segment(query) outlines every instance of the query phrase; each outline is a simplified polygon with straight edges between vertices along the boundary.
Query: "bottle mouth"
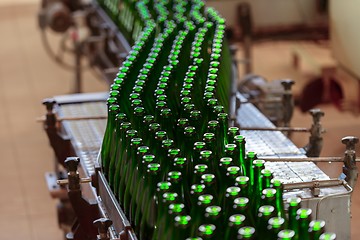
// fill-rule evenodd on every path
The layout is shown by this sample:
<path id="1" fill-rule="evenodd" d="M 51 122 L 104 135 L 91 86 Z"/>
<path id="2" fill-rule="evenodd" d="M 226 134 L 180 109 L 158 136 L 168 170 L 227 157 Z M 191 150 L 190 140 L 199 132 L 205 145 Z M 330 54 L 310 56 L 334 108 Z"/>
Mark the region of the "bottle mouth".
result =
<path id="1" fill-rule="evenodd" d="M 248 238 L 254 235 L 255 231 L 255 228 L 251 227 L 243 227 L 239 229 L 238 233 L 243 236 Z"/>

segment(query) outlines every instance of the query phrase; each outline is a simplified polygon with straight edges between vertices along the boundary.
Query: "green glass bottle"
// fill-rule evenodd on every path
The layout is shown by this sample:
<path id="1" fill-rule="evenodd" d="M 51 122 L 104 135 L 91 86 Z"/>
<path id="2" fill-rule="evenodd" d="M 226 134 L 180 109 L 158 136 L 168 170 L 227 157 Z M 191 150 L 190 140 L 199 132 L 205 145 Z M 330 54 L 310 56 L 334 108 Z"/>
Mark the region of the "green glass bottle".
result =
<path id="1" fill-rule="evenodd" d="M 278 234 L 278 240 L 293 240 L 295 235 L 295 232 L 293 230 L 285 229 L 286 230 L 281 230 Z"/>
<path id="2" fill-rule="evenodd" d="M 274 207 L 275 208 L 275 212 L 277 213 L 276 202 L 276 198 L 275 193 L 276 195 L 276 190 L 272 188 L 262 189 L 261 203 L 264 205 L 270 205 Z"/>
<path id="3" fill-rule="evenodd" d="M 151 140 L 151 144 L 152 150 L 155 156 L 161 157 L 162 145 L 163 140 L 167 139 L 167 132 L 165 131 L 160 131 L 162 130 L 155 132 L 155 138 Z M 160 158 L 160 165 L 162 162 L 162 158 Z"/>
<path id="4" fill-rule="evenodd" d="M 146 155 L 149 154 L 149 147 L 145 146 L 139 146 L 137 152 L 138 170 L 137 179 L 138 183 L 135 187 L 134 191 L 133 192 L 135 193 L 135 197 L 131 199 L 131 209 L 132 219 L 133 219 L 132 223 L 136 232 L 138 233 L 139 231 L 139 226 L 140 220 L 142 216 L 142 212 L 138 211 L 137 211 L 141 207 L 137 207 L 142 205 L 143 198 L 143 194 L 142 194 L 146 186 L 146 181 L 145 181 L 147 170 L 148 164 L 152 163 L 154 160 L 154 156 L 150 155 Z"/>
<path id="5" fill-rule="evenodd" d="M 270 218 L 274 217 L 275 213 L 275 209 L 273 206 L 267 205 L 263 205 L 258 209 L 258 213 L 256 223 L 256 229 L 259 229 L 259 231 L 257 231 L 258 236 L 256 236 L 260 239 L 266 239 L 267 235 L 268 237 L 270 233 L 267 227 Z"/>
<path id="6" fill-rule="evenodd" d="M 226 180 L 226 176 L 228 168 L 233 165 L 233 159 L 230 157 L 222 157 L 219 161 L 218 166 L 215 170 L 216 176 L 219 180 L 219 182 L 225 182 Z"/>
<path id="7" fill-rule="evenodd" d="M 159 122 L 161 126 L 168 134 L 169 138 L 174 138 L 174 131 L 173 126 L 175 122 L 174 121 L 174 116 L 171 109 L 169 108 L 165 108 L 161 110 L 160 114 L 160 118 Z"/>
<path id="8" fill-rule="evenodd" d="M 120 199 L 119 192 L 119 188 L 121 180 L 124 176 L 123 174 L 124 170 L 123 170 L 127 160 L 123 158 L 124 153 L 126 149 L 126 132 L 131 129 L 131 123 L 129 122 L 124 122 L 120 124 L 119 133 L 120 137 L 120 141 L 119 145 L 117 149 L 116 156 L 117 161 L 115 170 L 114 189 L 114 193 L 117 198 Z"/>
<path id="9" fill-rule="evenodd" d="M 162 206 L 164 199 L 164 197 L 169 197 L 169 198 L 173 197 L 174 199 L 174 203 L 176 198 L 177 200 L 177 195 L 175 192 L 176 196 L 174 196 L 164 193 L 170 193 L 171 191 L 171 183 L 169 182 L 164 181 L 162 182 L 157 183 L 156 193 L 155 198 L 156 196 L 156 206 Z M 160 210 L 161 209 L 157 209 L 156 224 L 154 228 L 153 240 L 158 238 L 158 236 L 161 236 L 163 228 L 162 227 L 160 223 L 160 222 L 162 215 L 158 215 Z M 138 222 L 136 222 L 135 227 L 141 228 Z M 141 219 L 141 215 L 137 215 L 138 218 Z M 137 211 L 137 214 L 141 213 L 139 212 L 141 211 Z M 160 230 L 161 228 L 161 232 L 160 234 Z M 164 204 L 163 208 L 165 206 Z"/>
<path id="10" fill-rule="evenodd" d="M 200 152 L 200 158 L 199 160 L 201 164 L 205 164 L 209 167 L 209 171 L 212 172 L 216 171 L 215 170 L 215 164 L 213 160 L 214 159 L 213 152 L 213 151 L 208 150 L 204 150 Z"/>
<path id="11" fill-rule="evenodd" d="M 203 138 L 203 140 L 206 144 L 206 149 L 210 150 L 211 151 L 215 151 L 216 149 L 215 145 L 216 143 L 215 134 L 211 133 L 204 133 Z M 217 159 L 217 157 L 218 156 L 214 155 L 214 158 Z"/>
<path id="12" fill-rule="evenodd" d="M 137 131 L 138 129 L 139 134 L 142 136 L 146 134 L 147 133 L 146 129 L 143 128 L 143 121 L 145 114 L 145 108 L 141 106 L 137 106 L 133 111 L 133 120 L 132 124 Z"/>
<path id="13" fill-rule="evenodd" d="M 257 154 L 254 152 L 248 152 L 245 159 L 245 169 L 244 173 L 246 173 L 246 176 L 249 177 L 250 181 L 250 186 L 253 187 L 254 185 L 255 178 L 254 175 L 253 165 L 253 161 L 257 159 Z"/>
<path id="14" fill-rule="evenodd" d="M 129 158 L 129 162 L 127 171 L 125 176 L 126 180 L 126 184 L 124 189 L 123 202 L 123 209 L 126 215 L 131 219 L 128 220 L 132 221 L 130 212 L 131 208 L 130 203 L 133 196 L 133 191 L 132 193 L 133 187 L 134 189 L 137 184 L 137 180 L 138 162 L 136 159 L 137 155 L 137 150 L 142 144 L 142 139 L 140 138 L 133 138 L 132 140 L 131 138 L 130 150 L 127 157 Z M 155 156 L 153 156 L 152 160 L 153 160 Z"/>
<path id="15" fill-rule="evenodd" d="M 119 157 L 118 159 L 118 154 L 120 151 L 119 149 L 121 145 L 121 133 L 122 135 L 121 128 L 121 124 L 125 122 L 126 122 L 127 119 L 126 114 L 122 113 L 118 113 L 116 116 L 115 122 L 114 137 L 114 142 L 111 153 L 110 154 L 109 173 L 108 174 L 109 178 L 108 179 L 110 187 L 114 190 L 117 190 L 114 186 L 115 183 L 116 165 L 121 164 L 121 159 L 118 164 Z"/>
<path id="16" fill-rule="evenodd" d="M 287 200 L 288 206 L 289 204 L 288 213 L 288 226 L 287 228 L 294 231 L 295 233 L 294 240 L 296 240 L 298 239 L 299 229 L 299 223 L 296 217 L 297 217 L 297 212 L 300 208 L 301 200 L 301 198 L 295 197 L 291 198 L 288 198 Z"/>
<path id="17" fill-rule="evenodd" d="M 213 205 L 206 208 L 205 211 L 203 223 L 209 224 L 213 224 L 218 227 L 218 232 L 221 232 L 222 230 L 223 218 L 223 211 L 221 207 L 216 205 Z"/>
<path id="18" fill-rule="evenodd" d="M 116 116 L 119 110 L 119 105 L 113 104 L 109 106 L 108 107 L 108 117 L 106 129 L 104 135 L 101 151 L 101 163 L 103 171 L 103 172 L 107 177 L 109 173 L 109 169 L 111 158 L 110 152 L 111 153 L 112 151 L 112 145 L 117 143 L 113 143 L 114 137 L 114 131 Z"/>
<path id="19" fill-rule="evenodd" d="M 189 126 L 189 119 L 187 118 L 179 118 L 177 121 L 175 133 L 175 138 L 177 142 L 181 142 L 183 137 L 183 132 L 184 134 L 185 127 Z"/>
<path id="20" fill-rule="evenodd" d="M 298 220 L 299 228 L 299 234 L 298 232 L 299 240 L 310 240 L 310 236 L 308 232 L 310 221 L 311 223 L 311 216 L 312 210 L 308 208 L 301 208 L 297 211 L 297 215 L 296 219 Z"/>
<path id="21" fill-rule="evenodd" d="M 247 226 L 251 226 L 255 227 L 255 220 L 253 215 L 251 211 L 250 205 L 249 198 L 245 197 L 239 197 L 235 199 L 233 205 L 233 212 L 237 213 L 235 214 L 240 214 L 245 216 L 246 217 L 245 224 Z"/>
<path id="22" fill-rule="evenodd" d="M 180 174 L 186 178 L 184 178 L 182 179 L 184 190 L 185 193 L 189 193 L 189 182 L 190 180 L 185 176 L 188 176 L 189 172 L 188 167 L 188 161 L 186 158 L 182 157 L 176 157 L 173 162 L 172 164 L 172 168 L 174 171 L 178 171 L 182 173 Z"/>
<path id="23" fill-rule="evenodd" d="M 244 215 L 238 214 L 233 214 L 228 218 L 228 222 L 224 235 L 224 239 L 237 239 L 239 229 L 244 226 L 245 226 L 245 221 L 246 217 Z"/>
<path id="24" fill-rule="evenodd" d="M 161 234 L 157 234 L 163 239 L 168 239 L 172 238 L 173 235 L 174 237 L 174 231 L 178 231 L 176 224 L 177 224 L 175 218 L 178 216 L 182 216 L 186 214 L 185 207 L 186 206 L 182 203 L 173 203 L 168 206 L 168 211 L 165 212 L 166 216 L 163 216 L 162 220 L 163 222 L 158 224 L 159 228 L 159 233 Z M 160 237 L 156 238 L 159 239 L 159 238 Z"/>
<path id="25" fill-rule="evenodd" d="M 183 180 L 182 173 L 178 171 L 170 171 L 167 175 L 167 181 L 171 183 L 173 191 L 177 193 L 179 197 L 180 202 L 184 202 L 185 204 L 185 198 L 184 185 Z"/>
<path id="26" fill-rule="evenodd" d="M 336 240 L 336 234 L 334 233 L 327 232 L 323 233 L 320 237 L 319 240 Z"/>
<path id="27" fill-rule="evenodd" d="M 192 147 L 196 141 L 196 131 L 195 127 L 191 126 L 186 126 L 183 133 L 183 142 L 181 145 L 183 146 L 181 147 L 183 154 L 184 152 L 184 157 L 190 160 L 193 154 L 193 149 Z"/>
<path id="28" fill-rule="evenodd" d="M 193 206 L 190 211 L 190 216 L 192 217 L 193 221 L 191 233 L 194 234 L 198 233 L 197 232 L 198 227 L 201 225 L 204 217 L 205 211 L 206 208 L 212 205 L 214 205 L 214 199 L 213 195 L 207 194 L 203 194 L 198 197 L 196 205 Z"/>
<path id="29" fill-rule="evenodd" d="M 242 171 L 244 176 L 248 176 L 250 178 L 249 173 L 250 175 L 250 166 L 246 163 L 248 163 L 246 159 L 245 158 L 245 143 L 246 143 L 245 139 L 246 138 L 241 135 L 236 135 L 234 138 L 234 142 L 237 146 L 237 152 L 238 154 L 236 159 L 237 163 L 238 166 L 241 167 Z M 253 158 L 254 153 L 251 154 L 247 156 L 254 159 L 257 157 L 255 155 Z M 249 160 L 250 162 L 250 159 Z"/>
<path id="30" fill-rule="evenodd" d="M 190 181 L 194 184 L 197 184 L 201 182 L 202 179 L 201 178 L 202 175 L 207 174 L 209 173 L 209 169 L 207 165 L 205 164 L 199 164 L 195 165 L 193 173 L 192 181 Z"/>
<path id="31" fill-rule="evenodd" d="M 241 189 L 238 187 L 232 186 L 227 188 L 224 197 L 222 198 L 223 200 L 223 205 L 222 205 L 224 210 L 223 211 L 225 215 L 226 216 L 230 216 L 233 212 L 233 207 L 235 199 L 236 199 L 241 196 L 240 195 Z"/>
<path id="32" fill-rule="evenodd" d="M 223 153 L 225 149 L 225 147 L 229 142 L 230 144 L 228 137 L 227 130 L 228 132 L 228 123 L 229 119 L 228 118 L 228 114 L 226 113 L 218 113 L 217 118 L 218 123 L 219 121 L 220 135 L 219 137 L 220 141 L 220 153 Z"/>
<path id="33" fill-rule="evenodd" d="M 170 235 L 169 233 L 170 238 L 168 238 L 166 239 L 182 240 L 186 238 L 189 234 L 191 227 L 191 222 L 192 224 L 191 217 L 192 216 L 186 215 L 178 215 L 180 216 L 176 216 L 174 220 L 175 221 L 174 228 L 174 229 Z"/>
<path id="34" fill-rule="evenodd" d="M 210 120 L 207 124 L 207 132 L 212 133 L 214 134 L 216 139 L 218 140 L 219 139 L 220 131 L 219 133 L 220 128 L 219 123 L 217 120 Z"/>
<path id="35" fill-rule="evenodd" d="M 236 183 L 236 178 L 242 175 L 240 167 L 235 166 L 231 166 L 227 168 L 226 177 L 226 181 L 223 183 L 227 186 L 234 186 Z"/>
<path id="36" fill-rule="evenodd" d="M 201 164 L 200 159 L 200 155 L 201 151 L 205 150 L 206 148 L 206 143 L 204 142 L 195 142 L 194 144 L 193 151 L 193 155 L 191 159 L 191 164 L 194 166 L 198 164 Z M 190 169 L 192 169 L 191 167 Z"/>
<path id="37" fill-rule="evenodd" d="M 249 185 L 250 181 L 248 177 L 246 176 L 240 176 L 235 179 L 235 186 L 237 186 L 241 188 L 241 196 L 249 198 L 250 196 L 249 190 L 250 186 Z"/>
<path id="38" fill-rule="evenodd" d="M 205 193 L 205 185 L 203 184 L 192 184 L 190 188 L 190 206 L 187 206 L 189 210 L 193 207 L 197 205 L 198 199 L 200 195 L 204 195 Z"/>
<path id="39" fill-rule="evenodd" d="M 227 132 L 228 139 L 228 143 L 232 143 L 236 144 L 235 137 L 239 134 L 240 130 L 238 127 L 234 126 L 232 127 L 228 127 Z"/>
<path id="40" fill-rule="evenodd" d="M 124 163 L 121 169 L 121 173 L 120 174 L 121 178 L 120 180 L 118 193 L 119 201 L 120 205 L 123 206 L 124 202 L 126 183 L 132 173 L 129 169 L 131 169 L 132 162 L 130 157 L 133 152 L 134 154 L 135 149 L 131 149 L 134 151 L 130 151 L 131 141 L 132 141 L 136 142 L 138 138 L 137 137 L 138 134 L 136 130 L 131 129 L 126 131 L 125 142 L 124 146 L 125 146 L 123 153 L 122 160 L 123 158 Z M 131 140 L 134 139 L 136 140 Z"/>
<path id="41" fill-rule="evenodd" d="M 144 140 L 144 142 L 147 146 L 151 146 L 150 145 L 153 139 L 151 139 L 151 138 L 148 133 L 149 133 L 150 125 L 154 123 L 155 123 L 155 117 L 152 115 L 145 115 L 143 118 L 140 131 L 142 132 L 142 136 Z"/>
<path id="42" fill-rule="evenodd" d="M 134 172 L 130 181 L 128 181 L 128 185 L 125 191 L 125 196 L 127 196 L 127 199 L 125 199 L 124 206 L 128 205 L 130 209 L 129 214 L 129 220 L 133 225 L 135 224 L 136 210 L 140 203 L 142 195 L 140 193 L 143 191 L 145 179 L 143 177 L 146 172 L 146 167 L 151 163 L 156 163 L 155 155 L 148 154 L 148 147 L 144 146 L 140 146 L 138 149 L 138 153 L 136 159 L 132 159 L 135 160 L 137 165 L 137 169 Z"/>
<path id="43" fill-rule="evenodd" d="M 261 204 L 262 188 L 263 184 L 262 183 L 261 171 L 264 169 L 264 165 L 265 161 L 263 160 L 254 160 L 253 163 L 253 169 L 252 169 L 254 177 L 254 182 L 252 190 L 253 191 L 252 196 L 253 200 L 254 199 L 252 207 L 253 212 L 255 215 L 258 211 Z"/>
<path id="44" fill-rule="evenodd" d="M 309 226 L 309 230 L 311 237 L 312 240 L 319 240 L 321 235 L 325 232 L 325 221 L 323 220 L 314 220 L 310 222 Z"/>
<path id="45" fill-rule="evenodd" d="M 114 143 L 112 149 L 112 151 L 108 154 L 110 154 L 109 173 L 108 171 L 109 179 L 108 177 L 109 183 L 109 185 L 115 190 L 116 188 L 114 189 L 114 178 L 113 174 L 117 174 L 116 173 L 117 164 L 118 165 L 123 163 L 119 157 L 119 153 L 121 152 L 121 144 L 123 133 L 121 125 L 126 122 L 127 118 L 126 114 L 122 113 L 118 113 L 116 116 L 115 123 L 115 128 L 113 133 L 114 135 Z M 130 123 L 125 123 L 130 126 L 131 126 Z"/>
<path id="46" fill-rule="evenodd" d="M 280 217 L 285 218 L 285 214 L 283 196 L 283 191 L 284 187 L 282 183 L 279 179 L 272 179 L 271 182 L 272 187 L 276 190 L 276 209 L 278 217 Z"/>
<path id="47" fill-rule="evenodd" d="M 270 234 L 268 235 L 270 239 L 277 239 L 279 232 L 283 230 L 284 228 L 285 223 L 285 219 L 280 217 L 273 217 L 268 220 L 268 225 L 267 229 L 269 230 Z"/>
<path id="48" fill-rule="evenodd" d="M 140 239 L 151 239 L 152 237 L 157 218 L 156 212 L 157 206 L 156 197 L 156 185 L 160 180 L 160 164 L 156 163 L 149 163 L 147 170 L 147 175 L 146 180 L 148 183 L 145 188 L 143 193 L 144 195 L 142 205 L 137 208 L 142 210 L 143 214 L 142 215 L 140 226 L 140 233 L 139 235 Z"/>
<path id="49" fill-rule="evenodd" d="M 268 169 L 264 169 L 261 171 L 262 179 L 263 177 L 262 183 L 263 181 L 263 189 L 270 188 L 272 187 L 271 181 L 273 178 L 272 171 Z"/>
<path id="50" fill-rule="evenodd" d="M 174 163 L 174 159 L 178 157 L 182 157 L 180 156 L 181 150 L 177 148 L 171 148 L 169 149 L 168 149 L 166 158 L 164 160 L 163 168 L 162 172 L 164 180 L 165 179 L 169 176 L 166 175 L 172 170 L 172 164 Z"/>
<path id="51" fill-rule="evenodd" d="M 195 127 L 196 131 L 195 139 L 199 139 L 200 135 L 201 137 L 203 133 L 201 132 L 202 128 L 201 117 L 201 111 L 197 110 L 194 110 L 190 112 L 189 123 L 190 125 Z"/>
<path id="52" fill-rule="evenodd" d="M 166 170 L 164 169 L 167 169 L 171 166 L 169 166 L 171 163 L 169 159 L 168 158 L 168 154 L 171 148 L 172 149 L 174 146 L 174 141 L 171 139 L 163 139 L 161 145 L 161 150 L 157 152 L 157 155 L 160 160 L 161 164 L 162 162 L 163 169 L 164 174 Z"/>
<path id="53" fill-rule="evenodd" d="M 206 188 L 206 192 L 217 198 L 218 201 L 218 193 L 217 189 L 216 178 L 214 174 L 203 174 L 201 177 L 201 184 L 204 184 Z"/>
<path id="54" fill-rule="evenodd" d="M 201 236 L 204 240 L 207 239 L 217 239 L 216 236 L 216 226 L 212 224 L 203 224 L 199 226 L 198 231 L 199 236 Z"/>
<path id="55" fill-rule="evenodd" d="M 251 240 L 255 240 L 256 238 L 256 232 L 254 227 L 246 226 L 241 228 L 240 228 L 238 232 L 238 239 L 244 240 L 242 239 Z"/>
<path id="56" fill-rule="evenodd" d="M 224 146 L 224 150 L 223 154 L 222 152 L 223 156 L 230 157 L 234 160 L 235 159 L 237 159 L 237 152 L 238 150 L 236 144 L 229 143 L 231 144 L 227 144 Z M 238 166 L 236 161 L 234 161 L 234 165 L 237 166 Z"/>

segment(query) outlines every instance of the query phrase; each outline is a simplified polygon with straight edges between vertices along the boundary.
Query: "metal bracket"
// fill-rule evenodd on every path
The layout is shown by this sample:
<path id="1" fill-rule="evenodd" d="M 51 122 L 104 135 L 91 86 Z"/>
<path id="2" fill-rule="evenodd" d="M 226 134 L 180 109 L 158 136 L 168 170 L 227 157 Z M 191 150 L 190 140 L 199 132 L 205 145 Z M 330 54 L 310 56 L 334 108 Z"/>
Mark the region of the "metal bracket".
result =
<path id="1" fill-rule="evenodd" d="M 339 178 L 342 179 L 346 180 L 352 188 L 356 188 L 355 187 L 358 177 L 358 169 L 356 163 L 356 158 L 355 145 L 359 142 L 359 138 L 352 136 L 347 136 L 342 139 L 342 143 L 346 145 L 344 160 L 343 172 L 340 176 Z"/>
<path id="2" fill-rule="evenodd" d="M 292 118 L 293 114 L 294 106 L 294 102 L 292 93 L 291 89 L 295 82 L 293 80 L 289 79 L 285 80 L 282 80 L 281 83 L 284 89 L 284 93 L 282 98 L 283 110 L 283 122 L 285 127 L 289 127 L 290 126 L 290 122 Z"/>
<path id="3" fill-rule="evenodd" d="M 305 150 L 306 154 L 306 156 L 311 157 L 317 157 L 319 156 L 322 149 L 323 143 L 323 139 L 322 134 L 326 132 L 325 131 L 321 124 L 320 119 L 325 115 L 324 112 L 319 109 L 312 109 L 309 111 L 312 116 L 313 120 L 313 123 L 310 129 L 310 133 L 309 142 L 303 149 Z"/>
<path id="4" fill-rule="evenodd" d="M 108 235 L 108 230 L 111 225 L 112 225 L 112 221 L 106 218 L 101 218 L 96 220 L 92 223 L 97 227 L 99 234 L 98 236 L 97 234 L 97 239 L 100 240 L 110 240 L 109 236 Z"/>
<path id="5" fill-rule="evenodd" d="M 68 185 L 68 194 L 70 202 L 73 208 L 77 218 L 72 228 L 72 233 L 68 235 L 71 236 L 73 240 L 91 239 L 95 239 L 97 235 L 97 228 L 91 223 L 100 217 L 99 209 L 96 201 L 91 203 L 82 197 L 82 193 L 80 185 L 81 181 L 88 182 L 87 180 L 81 179 L 78 170 L 77 170 L 80 159 L 77 157 L 68 157 L 65 162 L 66 167 L 68 171 L 68 180 L 66 181 Z"/>
<path id="6" fill-rule="evenodd" d="M 65 163 L 64 162 L 67 157 L 73 155 L 71 148 L 71 144 L 70 139 L 66 134 L 61 133 L 56 116 L 53 109 L 56 102 L 53 98 L 49 98 L 42 101 L 45 106 L 47 111 L 43 127 L 49 138 L 50 144 L 54 151 L 57 161 L 55 164 L 55 172 L 57 173 L 59 172 L 58 167 L 58 163 L 65 167 Z"/>
<path id="7" fill-rule="evenodd" d="M 310 161 L 315 163 L 320 162 L 344 162 L 343 171 L 344 172 L 340 175 L 339 179 L 347 182 L 350 187 L 354 189 L 358 178 L 358 169 L 356 163 L 360 161 L 360 159 L 356 158 L 355 146 L 359 142 L 359 138 L 352 136 L 349 136 L 342 138 L 342 143 L 346 145 L 346 149 L 345 152 L 344 157 L 319 157 L 297 158 L 271 158 L 263 157 L 264 161 L 277 162 L 310 162 Z M 317 191 L 315 190 L 316 186 L 314 186 L 314 192 L 316 195 Z"/>

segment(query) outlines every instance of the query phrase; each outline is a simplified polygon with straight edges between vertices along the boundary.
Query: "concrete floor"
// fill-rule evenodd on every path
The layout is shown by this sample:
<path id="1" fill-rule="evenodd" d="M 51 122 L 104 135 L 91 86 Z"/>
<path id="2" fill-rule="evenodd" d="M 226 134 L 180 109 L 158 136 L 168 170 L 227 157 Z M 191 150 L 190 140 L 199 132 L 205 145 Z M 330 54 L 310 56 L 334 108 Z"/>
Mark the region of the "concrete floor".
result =
<path id="1" fill-rule="evenodd" d="M 36 240 L 47 239 L 58 240 L 63 239 L 62 232 L 58 229 L 56 217 L 56 201 L 51 199 L 44 180 L 44 173 L 53 169 L 53 154 L 41 125 L 34 120 L 45 113 L 45 108 L 40 104 L 43 98 L 70 93 L 72 86 L 73 74 L 58 67 L 46 54 L 41 44 L 39 32 L 37 28 L 36 17 L 39 3 L 35 0 L 21 1 L 0 0 L 0 111 L 0 149 L 2 168 L 0 179 L 0 186 L 3 194 L 0 200 L 0 239 L 21 239 Z M 266 43 L 256 45 L 254 50 L 255 66 L 255 72 L 272 79 L 277 78 L 294 78 L 301 86 L 302 76 L 291 68 L 290 63 L 289 43 Z M 343 136 L 350 135 L 360 136 L 359 119 L 348 113 L 340 113 L 333 107 L 329 105 L 324 105 L 320 106 L 326 113 L 323 123 L 327 131 L 325 137 L 324 156 L 342 156 L 344 149 L 340 141 Z M 359 239 L 360 233 L 360 186 L 353 193 L 352 204 L 352 239 Z M 109 88 L 103 83 L 97 80 L 87 71 L 84 76 L 85 82 L 84 87 L 86 92 L 105 91 Z M 311 118 L 297 110 L 293 120 L 293 126 L 310 126 Z M 337 164 L 324 164 L 320 167 L 332 177 L 337 177 L 342 168 Z M 293 138 L 295 143 L 302 147 L 307 141 L 308 136 L 297 135 Z M 283 51 L 279 58 L 278 51 Z"/>

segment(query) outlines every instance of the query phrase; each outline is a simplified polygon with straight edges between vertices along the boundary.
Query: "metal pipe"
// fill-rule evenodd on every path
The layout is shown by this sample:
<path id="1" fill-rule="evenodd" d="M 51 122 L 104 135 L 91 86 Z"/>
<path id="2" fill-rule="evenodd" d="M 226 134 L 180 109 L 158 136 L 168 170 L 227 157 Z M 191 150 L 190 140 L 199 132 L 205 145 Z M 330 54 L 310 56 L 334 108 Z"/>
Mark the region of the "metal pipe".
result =
<path id="1" fill-rule="evenodd" d="M 85 116 L 73 117 L 69 117 L 57 118 L 56 120 L 57 122 L 68 121 L 72 121 L 89 120 L 98 120 L 107 119 L 108 117 L 104 115 L 101 115 L 97 116 Z M 36 121 L 39 122 L 45 122 L 46 120 L 47 119 L 43 116 L 44 117 L 37 118 Z"/>
<path id="2" fill-rule="evenodd" d="M 246 101 L 242 101 L 239 103 L 244 104 L 253 103 L 251 104 L 258 103 L 275 103 L 282 102 L 282 99 L 280 98 L 273 98 L 269 99 L 250 99 Z"/>
<path id="3" fill-rule="evenodd" d="M 260 158 L 263 159 L 263 160 L 271 162 L 344 162 L 344 159 L 341 157 L 316 157 L 298 158 L 268 158 L 265 156 Z M 360 159 L 355 159 L 356 162 L 360 162 Z"/>
<path id="4" fill-rule="evenodd" d="M 241 130 L 262 131 L 284 131 L 301 132 L 310 132 L 310 129 L 306 128 L 296 127 L 278 127 L 274 128 L 260 127 L 240 127 L 240 132 Z"/>
<path id="5" fill-rule="evenodd" d="M 289 190 L 307 188 L 317 188 L 332 187 L 344 185 L 344 181 L 342 180 L 335 179 L 332 179 L 328 180 L 318 180 L 310 182 L 289 183 L 284 184 L 284 190 Z"/>

